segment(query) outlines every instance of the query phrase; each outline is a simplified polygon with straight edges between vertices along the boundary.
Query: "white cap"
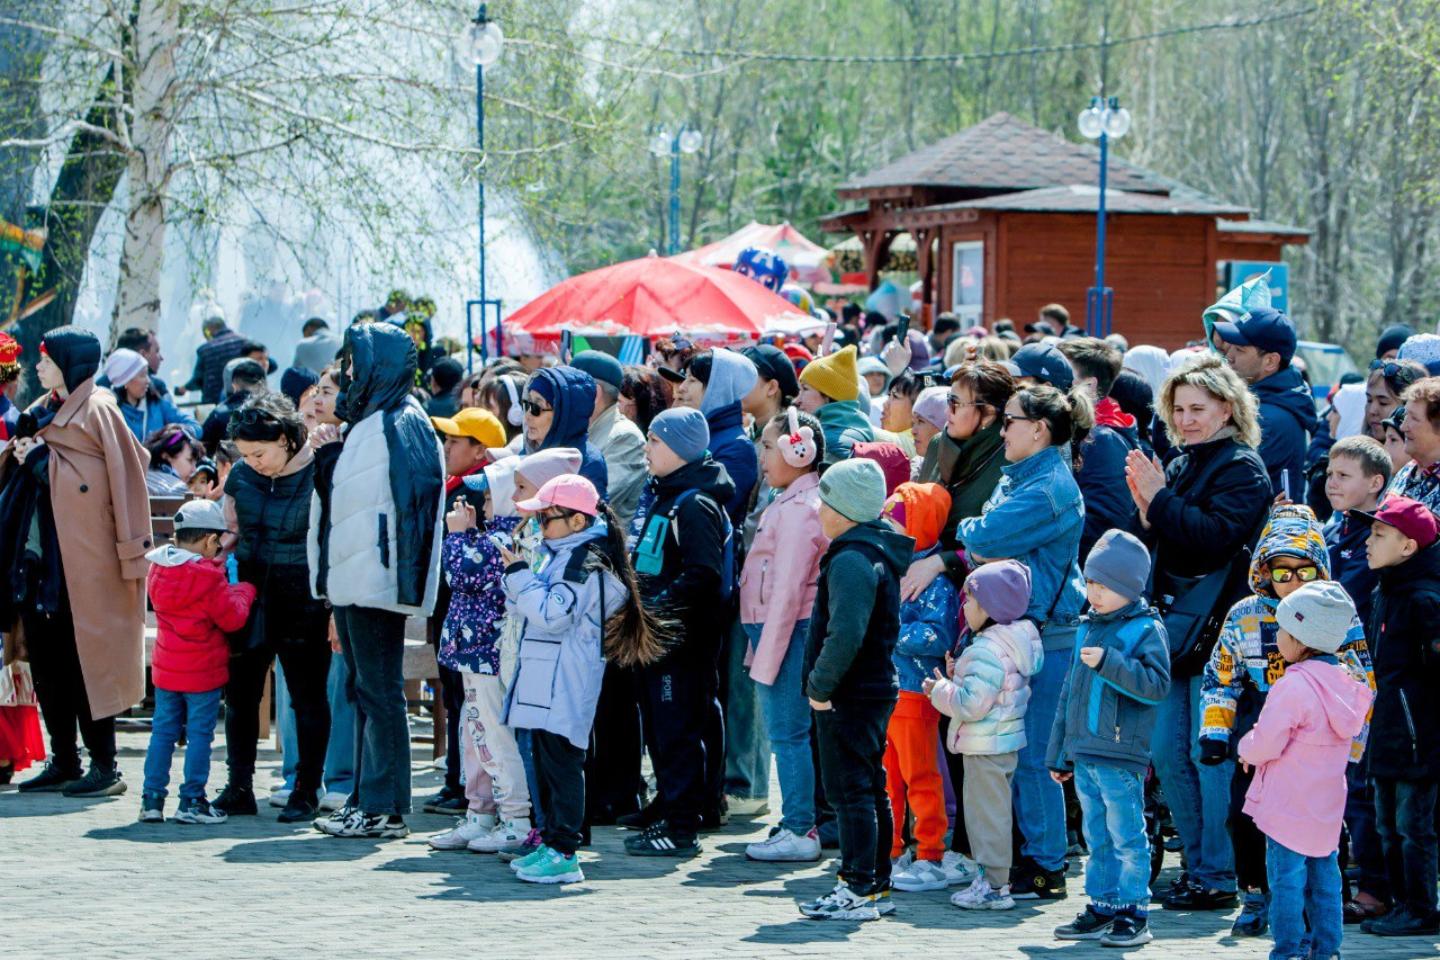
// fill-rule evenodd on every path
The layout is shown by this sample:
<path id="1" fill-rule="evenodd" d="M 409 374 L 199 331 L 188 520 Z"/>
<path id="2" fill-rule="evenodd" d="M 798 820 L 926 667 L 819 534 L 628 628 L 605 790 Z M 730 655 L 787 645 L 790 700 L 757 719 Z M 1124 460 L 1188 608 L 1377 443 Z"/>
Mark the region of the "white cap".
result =
<path id="1" fill-rule="evenodd" d="M 228 532 L 229 528 L 223 511 L 218 503 L 205 499 L 196 499 L 185 502 L 174 515 L 174 528 L 176 532 L 187 531 L 205 531 L 223 533 Z"/>

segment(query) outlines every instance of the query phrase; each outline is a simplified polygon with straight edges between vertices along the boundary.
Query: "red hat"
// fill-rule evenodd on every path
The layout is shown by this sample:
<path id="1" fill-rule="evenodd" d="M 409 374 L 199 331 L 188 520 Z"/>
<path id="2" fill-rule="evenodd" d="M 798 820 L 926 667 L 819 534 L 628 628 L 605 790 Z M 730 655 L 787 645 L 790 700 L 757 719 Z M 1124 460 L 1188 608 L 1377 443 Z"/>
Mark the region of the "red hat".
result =
<path id="1" fill-rule="evenodd" d="M 890 442 L 869 441 L 854 443 L 852 450 L 852 458 L 863 458 L 872 460 L 881 468 L 885 478 L 887 498 L 894 493 L 898 485 L 910 481 L 911 463 L 899 446 Z"/>
<path id="2" fill-rule="evenodd" d="M 0 333 L 0 363 L 15 363 L 23 352 L 21 345 L 11 336 L 5 333 Z"/>
<path id="3" fill-rule="evenodd" d="M 801 343 L 796 342 L 783 345 L 783 351 L 790 359 L 795 367 L 797 374 L 810 362 L 814 359 L 814 354 Z"/>
<path id="4" fill-rule="evenodd" d="M 936 544 L 947 521 L 951 505 L 951 496 L 943 486 L 933 483 L 915 483 L 906 481 L 898 485 L 886 502 L 882 517 L 890 518 L 903 527 L 906 534 L 916 541 L 916 552 L 927 551 Z"/>
<path id="5" fill-rule="evenodd" d="M 1353 510 L 1351 514 L 1366 518 L 1370 523 L 1379 522 L 1392 526 L 1408 538 L 1415 540 L 1421 549 L 1431 546 L 1440 538 L 1440 523 L 1430 509 L 1418 501 L 1408 497 L 1391 495 L 1384 500 L 1372 514 Z"/>

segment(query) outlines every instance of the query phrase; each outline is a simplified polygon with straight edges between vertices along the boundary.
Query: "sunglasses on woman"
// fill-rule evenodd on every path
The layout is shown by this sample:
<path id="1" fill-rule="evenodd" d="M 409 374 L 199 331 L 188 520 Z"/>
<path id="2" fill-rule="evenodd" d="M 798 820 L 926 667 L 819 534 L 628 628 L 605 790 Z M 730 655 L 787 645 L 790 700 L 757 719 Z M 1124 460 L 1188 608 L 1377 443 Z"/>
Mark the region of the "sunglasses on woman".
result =
<path id="1" fill-rule="evenodd" d="M 553 407 L 548 407 L 528 399 L 522 399 L 520 403 L 523 410 L 533 416 L 539 416 L 545 413 L 553 411 Z"/>
<path id="2" fill-rule="evenodd" d="M 1288 583 L 1297 578 L 1302 583 L 1310 583 L 1319 579 L 1319 569 L 1313 565 L 1309 565 L 1294 569 L 1280 568 L 1270 570 L 1270 578 L 1273 583 L 1281 584 Z"/>

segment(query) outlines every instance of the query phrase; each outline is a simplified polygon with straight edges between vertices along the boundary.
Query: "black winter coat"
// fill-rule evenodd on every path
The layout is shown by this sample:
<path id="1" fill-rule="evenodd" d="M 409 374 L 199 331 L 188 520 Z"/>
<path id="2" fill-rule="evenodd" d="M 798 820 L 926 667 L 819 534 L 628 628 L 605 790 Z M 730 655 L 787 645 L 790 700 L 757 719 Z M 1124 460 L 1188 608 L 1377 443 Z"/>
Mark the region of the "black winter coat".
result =
<path id="1" fill-rule="evenodd" d="M 1367 634 L 1377 688 L 1366 755 L 1370 776 L 1411 780 L 1440 778 L 1440 545 L 1432 545 L 1401 565 L 1381 570 Z"/>

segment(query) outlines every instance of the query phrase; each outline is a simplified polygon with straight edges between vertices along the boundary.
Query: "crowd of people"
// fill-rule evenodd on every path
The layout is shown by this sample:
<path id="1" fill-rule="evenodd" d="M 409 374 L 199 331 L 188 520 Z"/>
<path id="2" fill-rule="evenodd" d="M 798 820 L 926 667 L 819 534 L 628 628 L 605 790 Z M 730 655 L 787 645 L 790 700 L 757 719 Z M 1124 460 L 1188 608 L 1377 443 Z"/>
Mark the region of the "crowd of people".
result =
<path id="1" fill-rule="evenodd" d="M 420 806 L 457 819 L 430 847 L 502 856 L 522 882 L 576 883 L 593 828 L 623 827 L 627 855 L 686 858 L 731 817 L 779 816 L 747 858 L 804 864 L 838 848 L 838 884 L 798 909 L 812 919 L 866 921 L 894 911 L 893 894 L 946 890 L 963 910 L 1012 910 L 1017 900 L 1066 898 L 1068 863 L 1085 853 L 1085 908 L 1053 936 L 1130 947 L 1148 942 L 1160 851 L 1172 829 L 1184 869 L 1159 899 L 1166 910 L 1232 910 L 1235 936 L 1273 935 L 1275 958 L 1338 956 L 1344 922 L 1376 935 L 1435 935 L 1440 679 L 1440 337 L 1387 328 L 1368 374 L 1336 385 L 1318 417 L 1290 319 L 1240 288 L 1206 311 L 1204 340 L 1177 352 L 1084 335 L 1054 303 L 1031 324 L 968 328 L 942 314 L 928 331 L 849 308 L 821 334 L 723 347 L 669 337 L 639 366 L 601 352 L 494 359 L 472 374 L 433 342 L 427 316 L 400 291 L 336 335 L 313 319 L 277 385 L 266 349 L 210 322 L 189 384 L 213 409 L 198 422 L 156 377 L 161 353 L 154 334 L 129 330 L 105 357 L 96 337 L 71 327 L 47 332 L 35 365 L 44 395 L 23 411 L 1 398 L 0 559 L 7 693 L 23 700 L 28 675 L 49 737 L 48 762 L 18 789 L 87 797 L 122 795 L 113 718 L 146 698 L 145 600 L 158 626 L 148 668 L 155 701 L 138 818 L 205 824 L 259 812 L 254 782 L 258 709 L 275 661 L 287 781 L 269 797 L 282 823 L 309 822 L 328 837 L 404 838 L 414 806 L 403 660 L 407 617 L 426 620 L 449 722 L 445 786 Z M 45 756 L 33 705 L 0 706 L 0 776 Z M 167 543 L 151 535 L 149 497 L 184 496 Z M 210 752 L 223 701 L 227 783 L 209 800 Z M 185 739 L 178 807 L 167 813 L 171 758 Z M 18 377 L 18 346 L 0 338 L 0 383 Z"/>

